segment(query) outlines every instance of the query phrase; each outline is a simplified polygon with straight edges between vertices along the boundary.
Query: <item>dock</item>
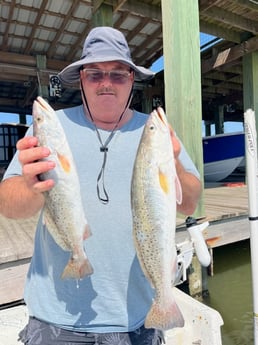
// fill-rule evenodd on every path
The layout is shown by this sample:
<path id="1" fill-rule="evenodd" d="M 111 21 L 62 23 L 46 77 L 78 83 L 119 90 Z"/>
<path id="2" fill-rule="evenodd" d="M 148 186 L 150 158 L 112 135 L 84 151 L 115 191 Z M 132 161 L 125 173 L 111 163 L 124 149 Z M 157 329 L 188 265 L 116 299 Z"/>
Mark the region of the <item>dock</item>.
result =
<path id="1" fill-rule="evenodd" d="M 210 225 L 203 233 L 204 237 L 209 248 L 213 248 L 240 241 L 250 238 L 248 218 L 248 192 L 246 184 L 237 182 L 238 183 L 227 183 L 223 184 L 218 187 L 204 189 L 204 197 L 205 217 L 203 221 L 208 221 Z M 180 228 L 180 220 L 178 220 L 177 242 L 183 240 L 186 230 L 182 223 L 182 218 Z"/>
<path id="2" fill-rule="evenodd" d="M 199 300 L 202 301 L 204 295 L 209 294 L 208 287 L 208 275 L 213 275 L 215 263 L 213 259 L 213 250 L 214 248 L 242 241 L 250 238 L 250 234 L 248 214 L 248 192 L 246 184 L 240 182 L 230 183 L 222 183 L 219 187 L 204 189 L 205 211 L 205 217 L 202 221 L 209 221 L 209 226 L 202 232 L 211 257 L 211 262 L 208 268 L 201 266 L 196 255 L 193 256 L 188 275 L 188 280 L 189 294 Z M 182 243 L 190 237 L 185 227 L 179 225 L 177 229 L 176 238 L 176 243 Z"/>
<path id="3" fill-rule="evenodd" d="M 0 289 L 0 306 L 22 300 L 23 296 L 23 289 L 25 280 L 33 250 L 35 228 L 38 216 L 23 220 L 14 220 L 8 219 L 0 215 L 0 282 L 1 280 Z"/>

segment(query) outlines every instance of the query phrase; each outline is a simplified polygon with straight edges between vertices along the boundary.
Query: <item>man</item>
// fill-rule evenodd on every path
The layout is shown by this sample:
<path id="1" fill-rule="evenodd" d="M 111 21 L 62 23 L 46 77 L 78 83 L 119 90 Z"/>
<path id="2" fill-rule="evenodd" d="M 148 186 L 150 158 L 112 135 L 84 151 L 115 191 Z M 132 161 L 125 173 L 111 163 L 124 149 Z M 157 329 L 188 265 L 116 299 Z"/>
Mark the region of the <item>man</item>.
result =
<path id="1" fill-rule="evenodd" d="M 21 333 L 21 338 L 24 344 L 92 344 L 157 345 L 161 343 L 159 330 L 143 328 L 144 320 L 151 303 L 153 292 L 139 265 L 132 240 L 132 221 L 130 202 L 130 186 L 134 160 L 147 115 L 129 109 L 134 79 L 145 80 L 154 76 L 151 71 L 136 65 L 132 62 L 127 42 L 120 31 L 107 27 L 99 27 L 92 30 L 86 38 L 81 59 L 66 67 L 60 74 L 60 80 L 70 84 L 80 79 L 83 105 L 57 112 L 64 129 L 75 160 L 80 180 L 83 201 L 87 218 L 93 235 L 85 243 L 86 251 L 94 268 L 94 274 L 80 281 L 60 279 L 60 268 L 67 262 L 67 254 L 54 242 L 40 216 L 35 237 L 35 248 L 25 288 L 25 300 L 29 310 L 30 318 L 28 325 Z M 37 176 L 54 168 L 54 163 L 40 160 L 50 154 L 48 147 L 37 147 L 37 140 L 30 131 L 26 137 L 17 143 L 18 152 L 11 163 L 0 187 L 0 211 L 7 217 L 16 218 L 32 216 L 44 206 L 44 193 L 54 186 L 54 180 L 40 181 Z M 172 138 L 174 146 L 177 173 L 182 185 L 183 201 L 178 210 L 187 215 L 192 214 L 195 208 L 201 192 L 201 186 L 196 169 L 177 138 L 173 133 Z"/>

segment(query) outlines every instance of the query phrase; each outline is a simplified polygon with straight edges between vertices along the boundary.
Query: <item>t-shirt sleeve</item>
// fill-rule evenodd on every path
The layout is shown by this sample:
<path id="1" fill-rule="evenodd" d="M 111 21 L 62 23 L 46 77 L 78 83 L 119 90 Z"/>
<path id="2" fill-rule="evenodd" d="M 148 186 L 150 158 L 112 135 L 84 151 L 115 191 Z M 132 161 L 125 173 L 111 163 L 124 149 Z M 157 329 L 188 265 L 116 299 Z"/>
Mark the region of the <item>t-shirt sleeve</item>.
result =
<path id="1" fill-rule="evenodd" d="M 178 158 L 187 172 L 191 173 L 197 177 L 199 180 L 200 178 L 200 174 L 197 169 L 195 165 L 187 152 L 183 144 L 179 139 L 181 146 L 181 150 Z"/>

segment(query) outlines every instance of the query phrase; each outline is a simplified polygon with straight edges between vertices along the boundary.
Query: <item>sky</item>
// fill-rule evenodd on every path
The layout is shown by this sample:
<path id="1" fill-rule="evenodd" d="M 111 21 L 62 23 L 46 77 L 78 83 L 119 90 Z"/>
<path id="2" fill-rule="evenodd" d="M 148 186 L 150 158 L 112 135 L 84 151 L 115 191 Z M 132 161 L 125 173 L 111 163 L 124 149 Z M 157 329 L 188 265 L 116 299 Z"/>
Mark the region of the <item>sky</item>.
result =
<path id="1" fill-rule="evenodd" d="M 208 48 L 212 45 L 213 41 L 213 40 L 217 38 L 211 35 L 200 33 L 200 47 L 201 51 L 202 51 Z M 19 122 L 19 118 L 18 114 L 2 113 L 0 113 L 0 123 L 15 123 Z M 242 131 L 243 127 L 242 123 L 236 122 L 225 122 L 224 125 L 224 131 L 225 133 L 238 131 Z M 163 70 L 164 64 L 164 60 L 162 55 L 156 62 L 154 62 L 150 69 L 155 72 L 159 72 Z M 27 124 L 31 124 L 32 120 L 32 116 L 28 115 L 27 116 L 26 118 Z M 211 135 L 215 134 L 215 125 L 212 125 L 211 130 Z M 204 124 L 202 124 L 203 134 L 204 136 Z"/>
<path id="2" fill-rule="evenodd" d="M 4 113 L 0 113 L 0 123 L 18 123 L 19 121 L 19 116 L 18 114 Z M 26 117 L 27 124 L 31 124 L 32 120 L 32 116 L 28 115 Z"/>

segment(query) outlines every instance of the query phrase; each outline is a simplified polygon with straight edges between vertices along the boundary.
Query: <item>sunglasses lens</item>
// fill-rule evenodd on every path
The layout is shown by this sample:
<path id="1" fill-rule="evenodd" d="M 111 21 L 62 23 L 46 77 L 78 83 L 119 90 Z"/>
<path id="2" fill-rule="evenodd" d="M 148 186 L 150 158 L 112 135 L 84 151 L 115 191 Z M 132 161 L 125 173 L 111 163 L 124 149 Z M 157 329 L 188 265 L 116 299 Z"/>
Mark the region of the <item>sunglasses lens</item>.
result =
<path id="1" fill-rule="evenodd" d="M 105 77 L 107 75 L 112 83 L 121 84 L 122 84 L 126 83 L 130 75 L 130 72 L 126 71 L 113 70 L 108 72 L 102 70 L 96 69 L 89 69 L 85 68 L 84 70 L 83 68 L 84 76 L 87 80 L 88 81 L 94 83 L 98 83 L 102 81 Z"/>
<path id="2" fill-rule="evenodd" d="M 110 79 L 112 83 L 123 84 L 127 82 L 129 76 L 128 72 L 124 71 L 110 71 Z"/>
<path id="3" fill-rule="evenodd" d="M 91 82 L 95 82 L 96 83 L 101 81 L 102 79 L 103 81 L 104 73 L 104 72 L 100 70 L 85 70 L 86 74 L 86 79 Z"/>

